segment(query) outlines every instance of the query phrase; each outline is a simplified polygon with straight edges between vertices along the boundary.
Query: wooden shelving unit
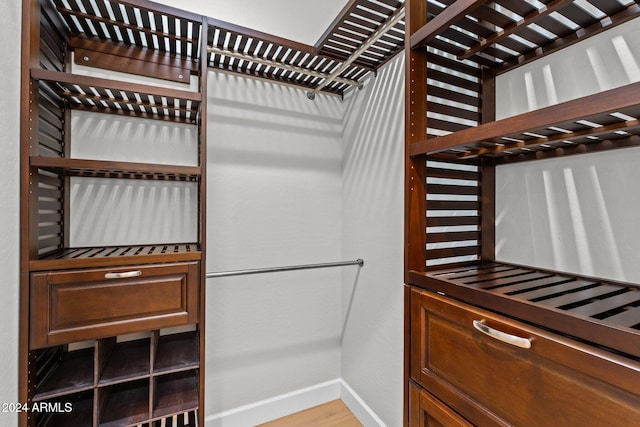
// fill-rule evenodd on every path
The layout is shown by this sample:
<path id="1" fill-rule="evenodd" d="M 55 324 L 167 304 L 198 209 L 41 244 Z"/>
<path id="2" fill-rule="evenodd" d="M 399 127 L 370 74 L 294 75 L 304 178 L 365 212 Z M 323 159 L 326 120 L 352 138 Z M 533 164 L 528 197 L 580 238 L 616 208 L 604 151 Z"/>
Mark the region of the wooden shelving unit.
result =
<path id="1" fill-rule="evenodd" d="M 636 146 L 640 143 L 640 84 L 634 83 L 496 121 L 496 76 L 640 16 L 638 2 L 610 2 L 597 0 L 544 2 L 544 6 L 523 0 L 490 2 L 469 0 L 407 0 L 406 5 L 406 90 L 405 305 L 406 327 L 405 376 L 407 384 L 405 426 L 417 426 L 420 419 L 437 419 L 457 425 L 460 416 L 471 424 L 488 425 L 522 424 L 523 412 L 496 410 L 510 406 L 509 397 L 496 390 L 495 399 L 464 394 L 466 384 L 452 382 L 452 376 L 486 375 L 500 382 L 506 366 L 474 366 L 473 360 L 458 360 L 455 372 L 445 372 L 434 358 L 441 356 L 448 344 L 439 339 L 456 339 L 457 331 L 469 327 L 468 343 L 478 360 L 495 357 L 494 348 L 518 357 L 497 357 L 494 361 L 515 366 L 519 360 L 528 361 L 551 348 L 532 338 L 529 352 L 518 353 L 514 346 L 497 344 L 496 336 L 524 337 L 526 341 L 531 335 L 513 323 L 533 325 L 558 334 L 558 339 L 578 352 L 561 347 L 546 354 L 532 369 L 546 370 L 548 363 L 561 363 L 566 375 L 578 383 L 582 377 L 568 372 L 592 355 L 598 355 L 589 367 L 592 378 L 604 379 L 605 385 L 591 385 L 604 400 L 613 389 L 635 408 L 640 402 L 637 388 L 629 387 L 629 379 L 640 376 L 640 291 L 640 285 L 498 262 L 495 255 L 496 193 L 495 172 L 498 165 Z M 477 308 L 491 310 L 500 320 L 465 317 L 453 321 L 448 312 L 430 321 L 428 308 L 417 301 L 435 292 L 470 312 Z M 422 335 L 446 325 L 441 335 L 422 344 Z M 546 385 L 525 383 L 521 386 L 544 394 Z M 493 338 L 483 339 L 483 325 L 499 330 L 488 332 Z M 480 327 L 471 328 L 471 320 L 479 322 Z"/>
<path id="2" fill-rule="evenodd" d="M 23 220 L 20 401 L 48 405 L 71 405 L 71 411 L 22 414 L 20 426 L 119 426 L 130 425 L 161 426 L 179 416 L 190 426 L 204 425 L 202 410 L 204 377 L 202 368 L 204 303 L 206 156 L 206 50 L 207 18 L 149 2 L 76 1 L 70 4 L 56 0 L 26 0 L 22 3 L 25 18 L 22 73 L 24 77 L 23 92 L 26 98 L 22 112 L 22 216 Z M 113 179 L 155 182 L 186 182 L 197 194 L 197 240 L 184 242 L 135 242 L 120 246 L 71 247 L 70 240 L 71 179 L 102 178 L 107 186 Z M 192 166 L 75 158 L 71 154 L 71 117 L 75 110 L 142 120 L 159 120 L 165 125 L 194 126 L 197 139 L 197 164 Z M 165 81 L 155 86 L 70 72 L 73 62 L 80 65 Z M 120 342 L 122 337 L 133 333 L 147 334 L 146 338 Z M 165 334 L 165 328 L 189 328 L 193 332 Z M 94 342 L 91 347 L 73 351 L 78 342 Z"/>
<path id="3" fill-rule="evenodd" d="M 532 23 L 558 33 L 563 26 L 548 16 L 552 12 L 577 20 L 584 28 L 572 36 L 567 28 L 556 36 L 566 41 L 565 46 L 600 32 L 596 27 L 604 24 L 609 28 L 640 15 L 640 7 L 636 4 L 622 5 L 596 1 L 590 2 L 604 14 L 589 20 L 573 2 L 559 2 L 551 8 L 537 10 L 526 2 L 500 2 L 496 7 L 480 1 L 448 1 L 445 8 L 428 1 L 412 1 L 408 6 L 409 17 L 417 21 L 410 24 L 406 45 L 410 50 L 408 66 L 407 187 L 407 255 L 406 282 L 439 290 L 487 307 L 549 327 L 614 349 L 638 356 L 634 346 L 621 344 L 624 339 L 608 339 L 605 328 L 613 328 L 610 335 L 625 334 L 626 339 L 635 340 L 640 330 L 631 313 L 605 321 L 604 313 L 594 313 L 595 318 L 580 318 L 595 329 L 590 333 L 571 323 L 576 319 L 569 313 L 542 314 L 554 310 L 541 301 L 534 310 L 529 302 L 512 304 L 513 298 L 496 290 L 486 294 L 483 286 L 465 286 L 459 281 L 452 281 L 447 273 L 449 268 L 474 269 L 492 265 L 495 258 L 494 227 L 495 167 L 501 164 L 635 146 L 640 143 L 640 83 L 635 83 L 499 120 L 495 120 L 495 76 L 534 58 L 527 49 L 498 31 L 492 34 L 488 26 L 480 26 L 476 23 L 483 20 L 531 42 L 538 40 L 544 53 L 554 50 L 558 43 L 537 32 Z M 461 87 L 461 79 L 467 82 L 465 90 L 475 92 L 476 96 L 456 94 L 452 87 Z M 511 13 L 531 18 L 510 24 Z M 627 312 L 629 302 L 610 310 Z M 592 279 L 606 287 L 611 281 Z M 446 73 L 447 68 L 457 72 L 454 77 Z M 574 304 L 580 304 L 580 294 L 576 293 Z M 572 318 L 566 326 L 559 319 Z M 499 48 L 503 42 L 510 51 Z M 567 289 L 563 292 L 570 295 L 575 290 Z M 634 290 L 634 284 L 622 284 Z M 616 324 L 621 317 L 630 318 Z M 475 43 L 470 33 L 477 34 Z M 464 50 L 461 44 L 473 47 Z"/>

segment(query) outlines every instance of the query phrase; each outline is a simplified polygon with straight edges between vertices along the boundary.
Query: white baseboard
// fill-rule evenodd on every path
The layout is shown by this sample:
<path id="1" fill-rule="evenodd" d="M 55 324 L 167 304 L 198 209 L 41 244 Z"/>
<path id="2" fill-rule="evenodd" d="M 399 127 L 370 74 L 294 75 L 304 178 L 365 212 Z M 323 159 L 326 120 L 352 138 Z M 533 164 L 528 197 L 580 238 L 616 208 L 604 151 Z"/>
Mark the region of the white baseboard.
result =
<path id="1" fill-rule="evenodd" d="M 380 419 L 377 415 L 364 401 L 347 383 L 340 379 L 341 388 L 341 392 L 340 396 L 342 400 L 364 427 L 386 427 L 385 423 Z"/>
<path id="2" fill-rule="evenodd" d="M 380 419 L 348 385 L 339 377 L 338 379 L 329 381 L 256 402 L 205 417 L 205 427 L 250 427 L 273 420 L 341 398 L 349 408 L 365 427 L 387 427 Z"/>

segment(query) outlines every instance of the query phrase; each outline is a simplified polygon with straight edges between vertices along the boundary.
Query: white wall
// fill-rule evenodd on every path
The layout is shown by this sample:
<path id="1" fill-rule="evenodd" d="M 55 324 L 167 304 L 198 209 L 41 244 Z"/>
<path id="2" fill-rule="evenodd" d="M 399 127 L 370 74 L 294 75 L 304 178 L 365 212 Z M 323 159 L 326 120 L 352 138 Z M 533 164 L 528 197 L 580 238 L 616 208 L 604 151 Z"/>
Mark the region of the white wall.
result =
<path id="1" fill-rule="evenodd" d="M 4 3 L 0 10 L 0 26 L 2 37 L 0 48 L 0 73 L 3 77 L 0 81 L 0 91 L 2 98 L 0 105 L 0 151 L 2 155 L 2 165 L 0 169 L 0 231 L 2 245 L 0 245 L 0 272 L 2 291 L 0 302 L 0 339 L 3 344 L 3 349 L 0 353 L 0 377 L 2 381 L 0 388 L 0 402 L 17 402 L 18 392 L 19 291 L 19 159 L 20 85 L 21 1 Z M 0 412 L 0 426 L 17 426 L 17 415 Z"/>
<path id="2" fill-rule="evenodd" d="M 293 40 L 313 46 L 347 3 L 347 0 L 323 0 L 321 8 L 316 8 L 310 13 L 309 2 L 296 0 L 271 0 L 267 1 L 245 0 L 188 0 L 158 0 L 157 2 L 212 17 L 238 25 Z"/>
<path id="3" fill-rule="evenodd" d="M 640 190 L 637 185 L 640 175 L 637 165 L 640 160 L 640 148 L 619 150 L 501 166 L 497 168 L 496 227 L 496 256 L 499 260 L 624 281 L 640 282 Z M 497 83 L 498 115 L 504 117 L 635 82 L 640 80 L 640 18 L 630 22 L 499 77 Z"/>
<path id="4" fill-rule="evenodd" d="M 357 276 L 353 270 L 344 270 L 342 304 L 346 319 L 342 344 L 342 377 L 388 426 L 401 426 L 403 413 L 403 303 L 404 139 L 404 55 L 399 55 L 380 70 L 377 77 L 370 76 L 362 91 L 351 92 L 345 103 L 346 111 L 343 139 L 343 227 L 342 252 L 346 259 L 361 257 L 365 260 L 365 266 Z"/>
<path id="5" fill-rule="evenodd" d="M 498 119 L 540 108 L 610 89 L 640 80 L 640 17 L 550 55 L 544 57 L 512 71 L 498 76 L 496 83 L 496 115 Z"/>
<path id="6" fill-rule="evenodd" d="M 207 272 L 336 261 L 341 260 L 342 157 L 341 146 L 343 105 L 338 97 L 320 96 L 310 102 L 302 90 L 210 71 L 208 93 Z M 341 270 L 335 268 L 208 279 L 207 284 L 206 415 L 210 418 L 225 411 L 340 377 L 341 291 Z"/>

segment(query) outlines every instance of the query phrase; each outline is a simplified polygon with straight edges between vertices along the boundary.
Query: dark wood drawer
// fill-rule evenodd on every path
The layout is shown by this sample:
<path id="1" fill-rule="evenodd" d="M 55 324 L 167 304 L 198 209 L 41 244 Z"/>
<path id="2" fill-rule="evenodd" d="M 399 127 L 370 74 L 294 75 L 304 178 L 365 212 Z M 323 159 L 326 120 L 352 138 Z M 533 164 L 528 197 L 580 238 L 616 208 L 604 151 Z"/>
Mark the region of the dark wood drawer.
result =
<path id="1" fill-rule="evenodd" d="M 414 289 L 411 293 L 411 338 L 410 375 L 414 380 L 473 424 L 485 426 L 498 425 L 539 426 L 545 425 L 586 426 L 619 426 L 640 425 L 640 363 L 507 318 L 430 292 Z M 498 336 L 514 342 L 506 343 L 486 334 L 486 328 L 491 328 L 488 332 L 499 331 Z"/>
<path id="2" fill-rule="evenodd" d="M 105 269 L 93 269 L 31 273 L 30 309 L 31 317 L 30 348 L 37 348 L 96 338 L 182 325 L 198 322 L 199 315 L 198 304 L 200 275 L 199 262 L 150 265 Z"/>
<path id="3" fill-rule="evenodd" d="M 427 427 L 447 426 L 448 427 L 473 427 L 473 425 L 460 416 L 429 393 L 412 383 L 410 383 L 409 388 L 410 425 L 414 426 Z"/>

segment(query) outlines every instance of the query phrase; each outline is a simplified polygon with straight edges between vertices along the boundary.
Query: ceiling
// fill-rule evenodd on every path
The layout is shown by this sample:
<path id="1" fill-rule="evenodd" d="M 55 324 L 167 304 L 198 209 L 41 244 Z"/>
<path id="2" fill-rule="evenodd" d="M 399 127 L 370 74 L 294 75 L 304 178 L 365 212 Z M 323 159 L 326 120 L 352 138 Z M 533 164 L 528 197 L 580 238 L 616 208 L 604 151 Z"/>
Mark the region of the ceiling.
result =
<path id="1" fill-rule="evenodd" d="M 349 0 L 322 0 L 322 7 L 318 7 L 318 2 L 309 0 L 154 0 L 156 2 L 207 16 L 241 26 L 253 29 L 287 39 L 313 46 L 320 38 L 333 21 L 347 4 Z"/>

